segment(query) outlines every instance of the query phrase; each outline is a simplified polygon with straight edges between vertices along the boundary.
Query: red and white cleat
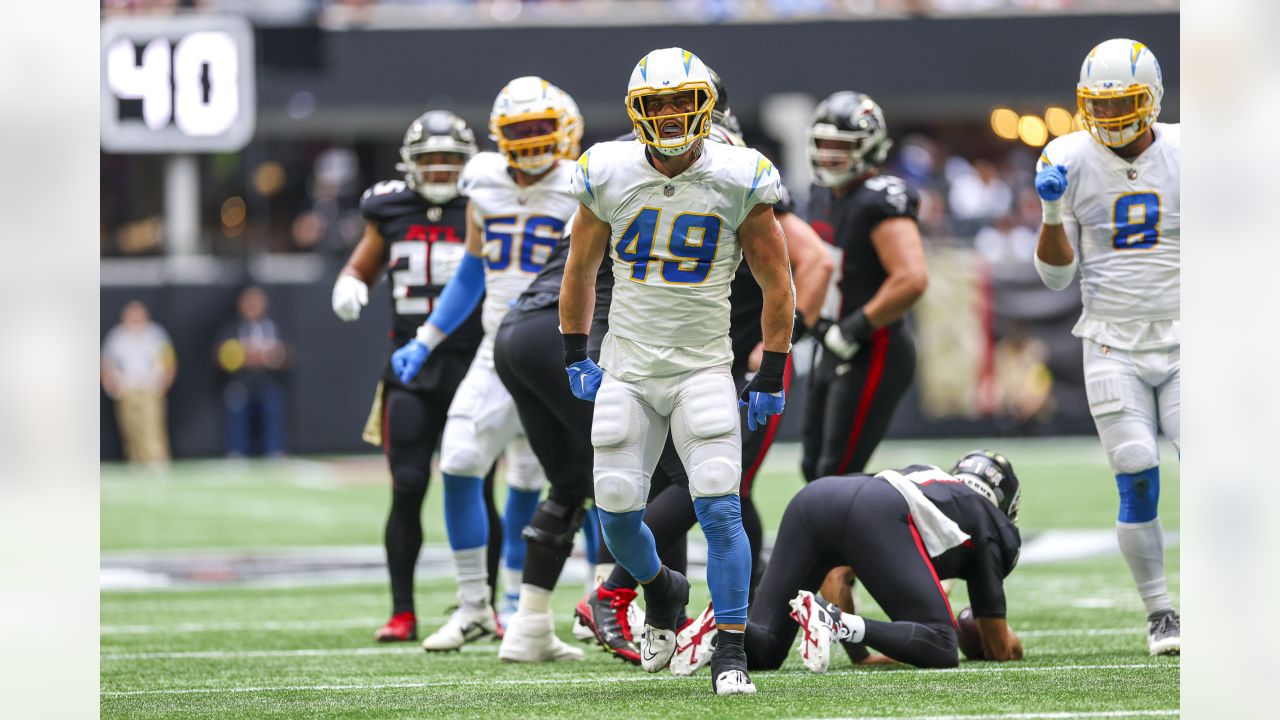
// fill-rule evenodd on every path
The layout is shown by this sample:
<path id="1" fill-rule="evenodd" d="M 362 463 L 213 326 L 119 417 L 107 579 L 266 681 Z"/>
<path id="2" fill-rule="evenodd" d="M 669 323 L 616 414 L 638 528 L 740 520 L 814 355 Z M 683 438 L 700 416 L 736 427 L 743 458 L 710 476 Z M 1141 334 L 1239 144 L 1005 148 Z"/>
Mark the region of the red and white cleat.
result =
<path id="1" fill-rule="evenodd" d="M 416 640 L 416 617 L 413 610 L 394 614 L 386 624 L 375 633 L 376 642 L 399 642 Z"/>
<path id="2" fill-rule="evenodd" d="M 687 624 L 677 633 L 675 653 L 671 661 L 670 667 L 673 675 L 680 676 L 691 676 L 710 660 L 716 644 L 717 631 L 713 608 L 710 603 L 701 614 Z"/>

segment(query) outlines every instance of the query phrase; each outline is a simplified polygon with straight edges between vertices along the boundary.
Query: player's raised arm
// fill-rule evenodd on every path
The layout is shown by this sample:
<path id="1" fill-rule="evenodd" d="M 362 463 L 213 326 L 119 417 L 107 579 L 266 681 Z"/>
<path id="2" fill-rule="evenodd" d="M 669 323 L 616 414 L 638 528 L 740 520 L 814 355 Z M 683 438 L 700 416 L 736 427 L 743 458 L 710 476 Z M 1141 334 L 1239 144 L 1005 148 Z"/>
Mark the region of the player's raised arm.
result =
<path id="1" fill-rule="evenodd" d="M 1069 286 L 1076 270 L 1076 258 L 1063 223 L 1063 197 L 1068 185 L 1067 176 L 1068 168 L 1063 165 L 1053 165 L 1042 162 L 1042 166 L 1035 178 L 1036 190 L 1042 201 L 1043 217 L 1035 258 L 1035 267 L 1045 285 L 1055 290 L 1062 290 Z"/>
<path id="2" fill-rule="evenodd" d="M 474 215 L 472 205 L 468 202 L 465 252 L 456 271 L 441 293 L 434 311 L 418 330 L 415 338 L 392 354 L 392 368 L 406 385 L 417 375 L 432 350 L 437 347 L 470 316 L 483 296 L 485 288 L 485 271 L 482 257 L 483 235 Z"/>
<path id="3" fill-rule="evenodd" d="M 564 360 L 574 395 L 580 399 L 593 401 L 602 379 L 602 371 L 587 355 L 587 344 L 595 302 L 595 278 L 611 235 L 611 226 L 599 218 L 584 204 L 580 204 L 574 219 L 569 237 L 570 248 L 564 271 L 560 296 L 560 320 L 564 349 Z"/>
<path id="4" fill-rule="evenodd" d="M 795 284 L 795 306 L 803 319 L 805 327 L 813 327 L 817 322 L 831 277 L 834 272 L 835 264 L 831 255 L 826 249 L 822 240 L 809 224 L 794 213 L 786 213 L 776 217 L 785 235 L 787 251 Z"/>

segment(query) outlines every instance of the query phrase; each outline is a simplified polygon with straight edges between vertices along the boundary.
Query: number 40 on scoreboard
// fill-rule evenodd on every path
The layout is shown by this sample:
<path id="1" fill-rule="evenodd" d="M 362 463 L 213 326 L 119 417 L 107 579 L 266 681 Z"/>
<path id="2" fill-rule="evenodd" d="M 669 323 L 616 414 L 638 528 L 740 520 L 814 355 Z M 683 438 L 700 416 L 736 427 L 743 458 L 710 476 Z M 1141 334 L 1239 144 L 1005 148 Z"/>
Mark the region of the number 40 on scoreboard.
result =
<path id="1" fill-rule="evenodd" d="M 107 18 L 102 24 L 101 143 L 107 152 L 184 153 L 239 151 L 252 138 L 255 122 L 255 73 L 252 29 L 242 17 L 189 16 L 169 18 Z"/>

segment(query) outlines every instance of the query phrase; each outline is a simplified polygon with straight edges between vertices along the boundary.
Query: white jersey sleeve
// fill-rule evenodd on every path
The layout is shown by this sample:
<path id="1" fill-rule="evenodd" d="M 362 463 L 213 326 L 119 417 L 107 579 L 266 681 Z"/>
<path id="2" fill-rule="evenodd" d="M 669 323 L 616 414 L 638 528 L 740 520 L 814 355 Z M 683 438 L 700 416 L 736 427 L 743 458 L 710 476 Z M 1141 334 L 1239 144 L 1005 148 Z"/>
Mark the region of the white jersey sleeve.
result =
<path id="1" fill-rule="evenodd" d="M 500 153 L 484 152 L 473 157 L 465 167 L 459 182 L 460 190 L 470 201 L 472 219 L 482 230 L 486 291 L 482 314 L 482 320 L 486 335 L 485 346 L 491 346 L 493 337 L 511 304 L 530 283 L 546 263 L 578 205 L 572 192 L 571 181 L 574 166 L 571 161 L 561 160 L 532 185 L 520 187 L 510 175 L 506 159 Z"/>
<path id="2" fill-rule="evenodd" d="M 1080 269 L 1083 312 L 1072 334 L 1123 350 L 1149 350 L 1179 345 L 1180 243 L 1180 135 L 1178 125 L 1156 124 L 1154 143 L 1130 163 L 1080 131 L 1056 139 L 1045 148 L 1037 165 L 1037 171 L 1050 164 L 1067 166 L 1068 188 L 1063 197 L 1064 228 L 1077 254 Z"/>
<path id="3" fill-rule="evenodd" d="M 781 196 L 781 185 L 774 165 L 754 150 L 704 142 L 702 156 L 678 176 L 670 179 L 651 166 L 639 142 L 610 142 L 594 146 L 578 163 L 574 179 L 576 197 L 611 227 L 610 252 L 615 280 L 609 319 L 610 335 L 627 340 L 627 358 L 610 351 L 623 345 L 605 342 L 602 364 L 616 374 L 649 377 L 704 368 L 731 362 L 732 354 L 728 338 L 730 285 L 742 257 L 736 231 L 755 205 L 777 203 Z M 650 354 L 634 350 L 642 346 L 654 349 Z"/>

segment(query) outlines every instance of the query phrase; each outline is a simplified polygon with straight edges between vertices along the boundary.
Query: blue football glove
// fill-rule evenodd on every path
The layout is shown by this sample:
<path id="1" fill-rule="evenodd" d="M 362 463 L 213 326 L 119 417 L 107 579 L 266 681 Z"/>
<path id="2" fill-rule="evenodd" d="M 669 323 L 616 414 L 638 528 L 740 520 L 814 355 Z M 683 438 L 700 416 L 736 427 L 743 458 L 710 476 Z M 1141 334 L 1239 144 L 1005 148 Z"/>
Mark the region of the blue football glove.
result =
<path id="1" fill-rule="evenodd" d="M 764 351 L 759 369 L 740 395 L 739 406 L 747 408 L 747 418 L 748 428 L 752 431 L 767 424 L 769 416 L 782 414 L 785 406 L 784 378 L 788 353 L 780 352 Z"/>
<path id="2" fill-rule="evenodd" d="M 769 393 L 750 390 L 750 384 L 746 392 L 749 396 L 749 400 L 745 401 L 740 400 L 739 405 L 747 407 L 747 418 L 748 428 L 753 432 L 759 427 L 767 426 L 769 416 L 780 415 L 785 409 L 785 391 L 779 391 L 775 393 Z"/>
<path id="3" fill-rule="evenodd" d="M 594 402 L 603 378 L 603 371 L 593 360 L 587 358 L 576 362 L 566 367 L 571 390 L 574 396 L 581 400 Z"/>
<path id="4" fill-rule="evenodd" d="M 1066 191 L 1068 185 L 1067 176 L 1067 167 L 1062 165 L 1044 167 L 1035 177 L 1035 189 L 1042 200 L 1051 202 L 1059 200 Z"/>
<path id="5" fill-rule="evenodd" d="M 400 348 L 393 352 L 391 359 L 392 369 L 403 384 L 409 384 L 421 369 L 430 354 L 430 350 L 422 343 L 416 339 L 412 339 Z"/>

